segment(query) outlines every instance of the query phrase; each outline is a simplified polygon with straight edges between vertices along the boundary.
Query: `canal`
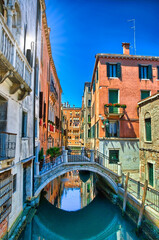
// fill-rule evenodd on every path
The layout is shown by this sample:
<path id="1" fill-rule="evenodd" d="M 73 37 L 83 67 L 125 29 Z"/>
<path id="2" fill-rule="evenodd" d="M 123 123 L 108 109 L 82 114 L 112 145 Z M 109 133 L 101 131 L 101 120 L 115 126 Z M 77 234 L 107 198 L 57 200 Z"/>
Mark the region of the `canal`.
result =
<path id="1" fill-rule="evenodd" d="M 130 240 L 147 239 L 142 236 L 136 237 L 135 230 L 136 226 L 126 217 L 122 218 L 121 211 L 118 206 L 112 203 L 96 189 L 96 175 L 89 172 L 83 172 L 73 171 L 75 172 L 70 172 L 54 180 L 48 184 L 42 192 L 39 206 L 35 215 L 30 223 L 29 222 L 18 240 L 67 240 L 89 239 L 93 240 L 97 239 L 120 240 Z"/>

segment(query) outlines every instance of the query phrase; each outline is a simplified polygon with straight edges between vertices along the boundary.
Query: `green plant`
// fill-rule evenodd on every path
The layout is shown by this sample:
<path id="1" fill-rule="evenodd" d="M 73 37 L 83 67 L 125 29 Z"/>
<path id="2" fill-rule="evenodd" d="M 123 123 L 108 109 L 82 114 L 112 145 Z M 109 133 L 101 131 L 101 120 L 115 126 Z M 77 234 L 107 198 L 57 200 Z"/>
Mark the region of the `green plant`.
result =
<path id="1" fill-rule="evenodd" d="M 46 154 L 52 156 L 50 157 L 55 157 L 59 155 L 60 153 L 60 148 L 56 147 L 51 148 L 47 149 L 47 150 Z"/>
<path id="2" fill-rule="evenodd" d="M 44 159 L 44 155 L 43 148 L 41 148 L 40 152 L 39 150 L 38 160 L 40 161 Z"/>

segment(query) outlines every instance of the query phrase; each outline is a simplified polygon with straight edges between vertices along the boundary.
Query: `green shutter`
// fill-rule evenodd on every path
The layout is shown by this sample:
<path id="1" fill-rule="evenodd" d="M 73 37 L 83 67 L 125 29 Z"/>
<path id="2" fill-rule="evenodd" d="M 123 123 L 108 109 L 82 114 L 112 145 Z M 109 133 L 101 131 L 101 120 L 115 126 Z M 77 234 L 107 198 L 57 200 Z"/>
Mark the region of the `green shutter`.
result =
<path id="1" fill-rule="evenodd" d="M 109 63 L 105 63 L 107 64 L 107 77 L 110 77 L 110 64 Z"/>
<path id="2" fill-rule="evenodd" d="M 114 103 L 118 103 L 118 90 L 109 90 L 109 103 L 116 104 Z M 109 113 L 118 113 L 118 108 L 116 107 L 109 107 Z"/>
<path id="3" fill-rule="evenodd" d="M 148 79 L 152 79 L 152 65 L 148 65 Z"/>
<path id="4" fill-rule="evenodd" d="M 120 78 L 121 78 L 121 63 L 117 63 L 117 77 Z"/>
<path id="5" fill-rule="evenodd" d="M 146 133 L 146 141 L 151 141 L 151 118 L 147 118 L 149 119 L 145 119 L 145 123 Z"/>
<path id="6" fill-rule="evenodd" d="M 141 65 L 139 63 L 138 67 L 139 65 L 139 79 L 141 79 Z"/>
<path id="7" fill-rule="evenodd" d="M 152 187 L 154 185 L 153 180 L 153 164 L 149 163 L 148 164 L 149 179 L 149 183 Z"/>
<path id="8" fill-rule="evenodd" d="M 97 139 L 99 136 L 99 122 L 97 122 Z"/>

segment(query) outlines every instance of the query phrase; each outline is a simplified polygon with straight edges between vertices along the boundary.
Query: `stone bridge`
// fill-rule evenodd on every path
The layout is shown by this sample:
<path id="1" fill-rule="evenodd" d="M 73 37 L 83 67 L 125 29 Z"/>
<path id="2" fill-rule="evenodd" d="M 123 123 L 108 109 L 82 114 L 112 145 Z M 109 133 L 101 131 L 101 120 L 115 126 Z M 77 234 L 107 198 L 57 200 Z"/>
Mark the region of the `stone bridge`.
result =
<path id="1" fill-rule="evenodd" d="M 40 172 L 38 168 L 36 172 L 37 173 L 34 179 L 34 197 L 38 197 L 43 188 L 51 181 L 56 178 L 70 171 L 75 170 L 83 170 L 93 172 L 98 174 L 103 177 L 106 181 L 109 187 L 116 193 L 118 192 L 118 185 L 121 181 L 121 165 L 120 163 L 110 164 L 109 161 L 108 157 L 107 157 L 100 153 L 96 151 L 92 150 L 90 150 L 90 154 L 85 154 L 84 150 L 79 152 L 74 151 L 69 156 L 67 150 L 63 150 L 62 155 L 58 157 L 52 162 L 44 163 L 42 168 Z M 38 167 L 38 163 L 37 162 L 37 167 Z"/>

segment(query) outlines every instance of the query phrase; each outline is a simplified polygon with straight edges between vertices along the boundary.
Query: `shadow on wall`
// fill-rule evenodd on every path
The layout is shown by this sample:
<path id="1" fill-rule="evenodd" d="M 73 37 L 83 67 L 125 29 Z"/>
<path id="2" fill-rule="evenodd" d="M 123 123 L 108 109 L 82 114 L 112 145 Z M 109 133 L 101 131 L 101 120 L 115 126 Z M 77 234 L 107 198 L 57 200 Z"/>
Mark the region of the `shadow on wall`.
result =
<path id="1" fill-rule="evenodd" d="M 131 120 L 130 119 L 127 114 L 127 113 L 126 111 L 124 116 L 126 117 L 122 120 L 124 121 L 120 121 L 122 132 L 122 136 L 121 137 L 133 138 L 137 138 L 136 131 L 135 133 L 134 127 Z M 135 121 L 134 124 L 137 124 L 138 123 L 139 125 L 138 121 Z"/>

